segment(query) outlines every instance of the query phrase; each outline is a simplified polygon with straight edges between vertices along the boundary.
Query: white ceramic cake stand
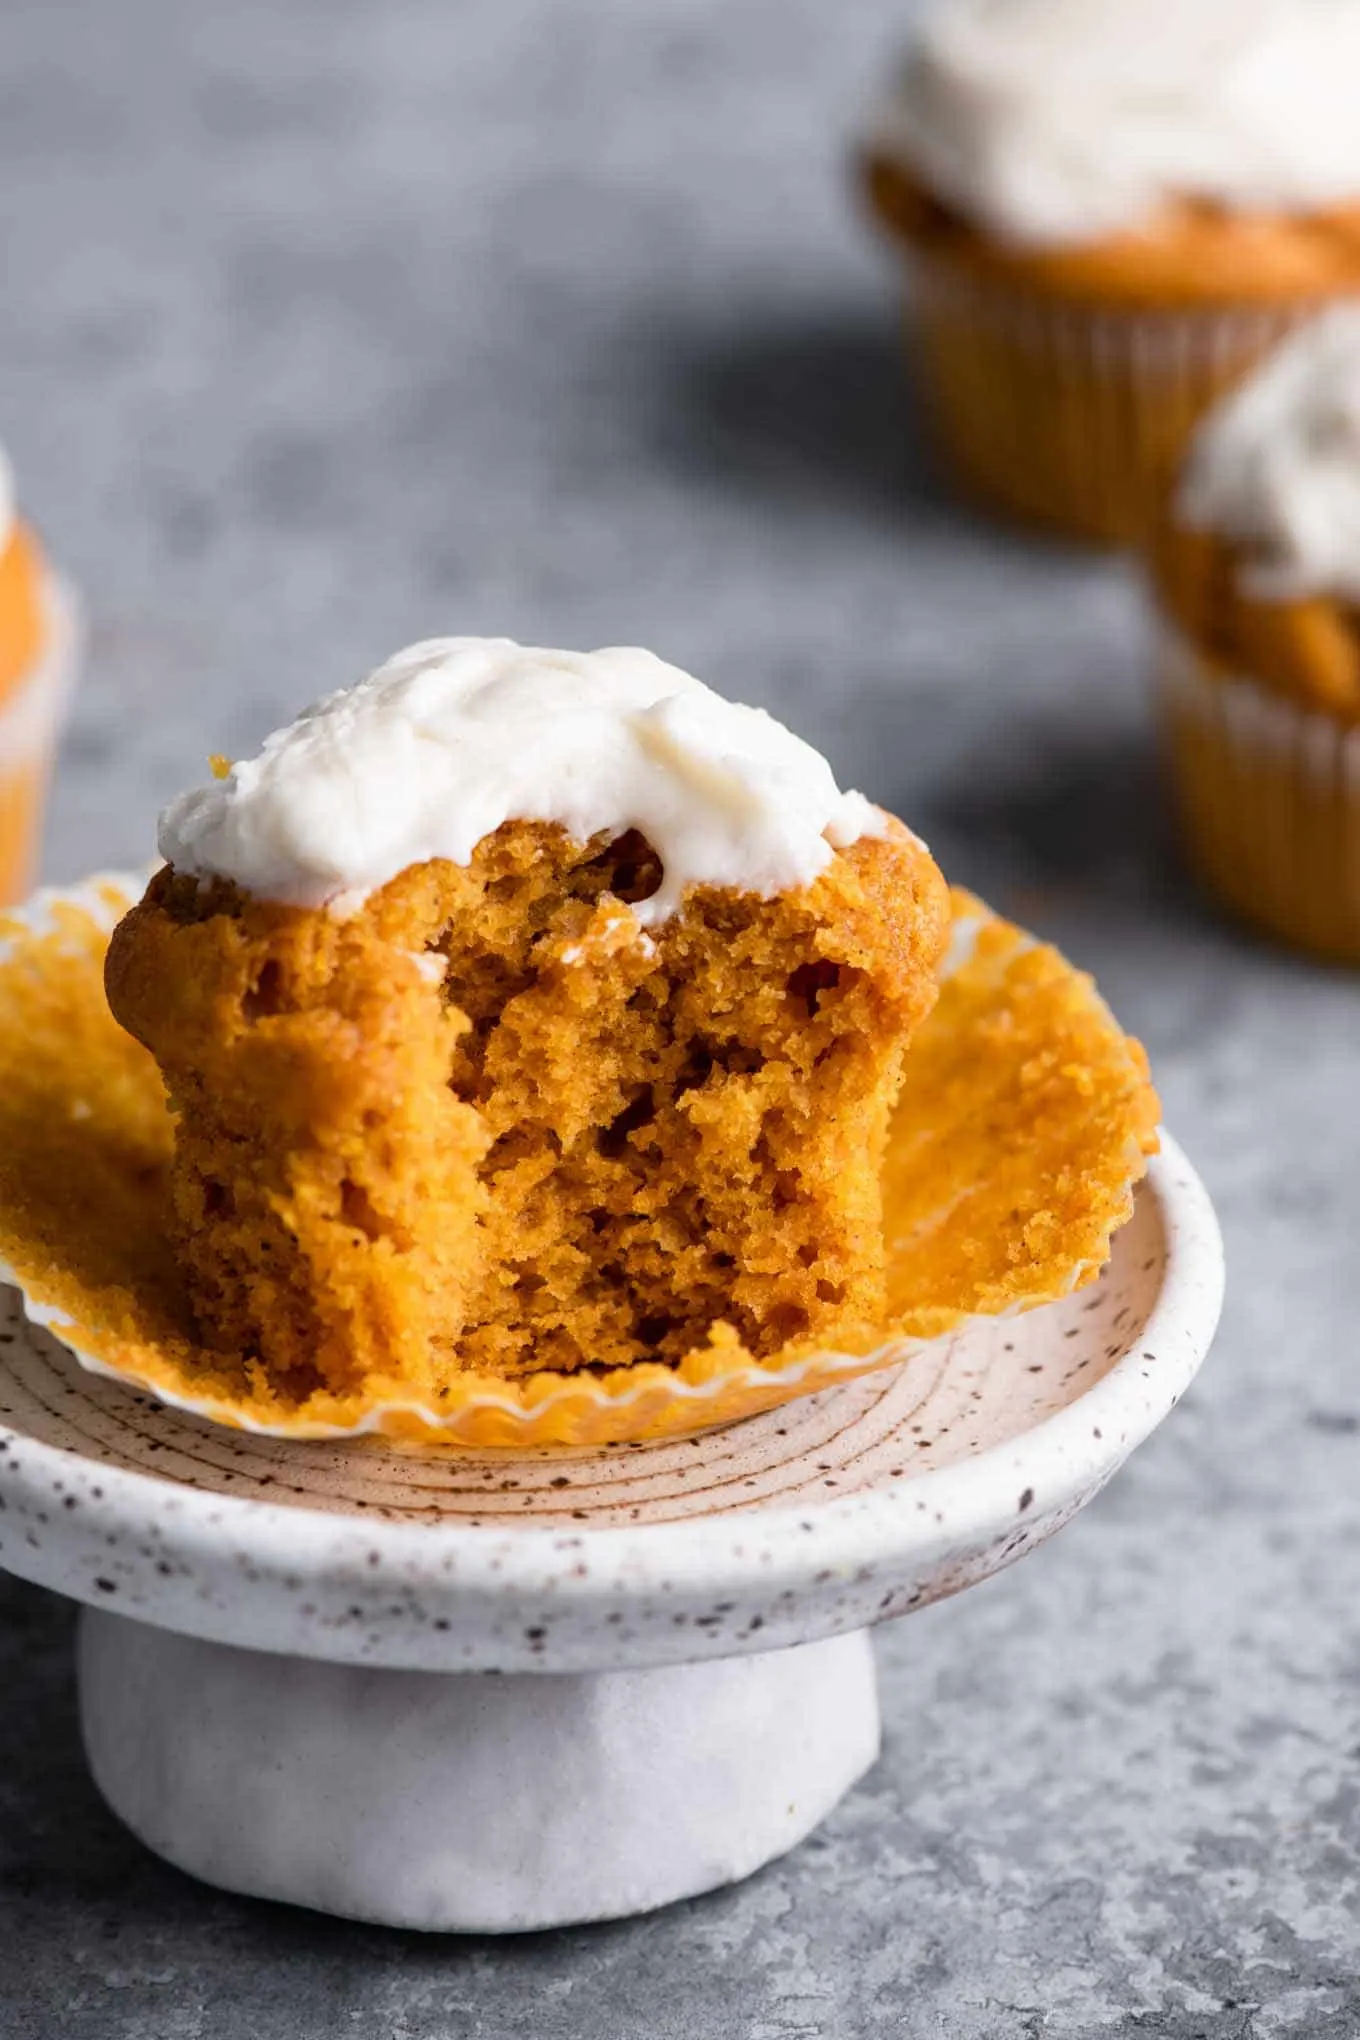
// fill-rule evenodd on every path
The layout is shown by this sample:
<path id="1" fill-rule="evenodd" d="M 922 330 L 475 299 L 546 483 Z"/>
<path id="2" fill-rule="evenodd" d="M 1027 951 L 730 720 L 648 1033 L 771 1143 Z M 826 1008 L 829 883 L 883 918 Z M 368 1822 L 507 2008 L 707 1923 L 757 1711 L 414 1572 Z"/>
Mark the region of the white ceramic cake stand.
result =
<path id="1" fill-rule="evenodd" d="M 1183 1393 L 1210 1342 L 1222 1296 L 1221 1244 L 1205 1191 L 1168 1140 L 1099 1286 L 1052 1307 L 943 1341 L 907 1365 L 697 1440 L 570 1455 L 399 1455 L 372 1445 L 287 1444 L 212 1427 L 87 1373 L 0 1292 L 0 1566 L 85 1602 L 79 1658 L 84 1732 L 94 1775 L 111 1806 L 150 1847 L 208 1882 L 356 1918 L 424 1929 L 514 1930 L 626 1915 L 741 1878 L 805 1837 L 876 1757 L 879 1723 L 868 1627 L 975 1584 L 1048 1538 L 1091 1498 Z"/>

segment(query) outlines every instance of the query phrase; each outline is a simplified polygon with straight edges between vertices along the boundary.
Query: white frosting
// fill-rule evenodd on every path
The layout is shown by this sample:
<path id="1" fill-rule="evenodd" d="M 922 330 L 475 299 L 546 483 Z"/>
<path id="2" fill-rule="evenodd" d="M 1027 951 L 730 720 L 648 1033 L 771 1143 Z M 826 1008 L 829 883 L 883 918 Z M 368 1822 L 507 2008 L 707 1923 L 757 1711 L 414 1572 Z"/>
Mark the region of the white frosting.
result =
<path id="1" fill-rule="evenodd" d="M 686 673 L 637 648 L 611 648 L 584 654 L 521 647 L 505 639 L 454 638 L 421 643 L 401 652 L 358 686 L 324 699 L 267 740 L 259 757 L 234 765 L 228 777 L 181 796 L 161 815 L 160 852 L 178 871 L 229 878 L 256 895 L 299 905 L 348 907 L 413 864 L 440 857 L 465 866 L 481 840 L 510 819 L 559 823 L 575 842 L 636 827 L 648 838 L 664 865 L 661 889 L 634 908 L 638 922 L 656 924 L 674 912 L 689 884 L 713 884 L 768 896 L 812 882 L 842 846 L 884 830 L 886 818 L 857 793 L 840 793 L 826 759 L 763 711 L 727 702 Z"/>
<path id="2" fill-rule="evenodd" d="M 1177 507 L 1185 521 L 1250 548 L 1242 579 L 1252 593 L 1279 600 L 1320 593 L 1360 602 L 1360 306 L 1336 308 L 1301 327 L 1219 405 L 1197 431 L 1182 479 Z"/>
<path id="3" fill-rule="evenodd" d="M 945 199 L 1004 239 L 1039 245 L 1076 245 L 1141 223 L 1169 197 L 1192 196 L 1238 211 L 1295 212 L 1326 207 L 1360 197 L 1360 134 L 1355 81 L 1360 72 L 1360 0 L 937 0 L 920 31 L 876 138 L 880 148 L 901 155 Z"/>

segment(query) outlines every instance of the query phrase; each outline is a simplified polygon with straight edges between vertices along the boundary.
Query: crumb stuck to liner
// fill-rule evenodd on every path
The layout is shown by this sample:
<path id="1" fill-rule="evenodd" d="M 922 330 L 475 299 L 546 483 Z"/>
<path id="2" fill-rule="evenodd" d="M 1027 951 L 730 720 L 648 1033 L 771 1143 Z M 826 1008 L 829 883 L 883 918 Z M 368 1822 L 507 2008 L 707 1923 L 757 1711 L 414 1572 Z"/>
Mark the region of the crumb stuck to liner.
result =
<path id="1" fill-rule="evenodd" d="M 374 1433 L 393 1441 L 478 1447 L 584 1446 L 695 1433 L 900 1360 L 970 1318 L 1034 1307 L 1095 1279 L 1156 1142 L 1157 1103 L 1141 1048 L 1122 1033 L 1088 978 L 963 892 L 954 894 L 954 938 L 938 1003 L 913 1040 L 884 1175 L 890 1319 L 829 1351 L 803 1343 L 756 1360 L 733 1335 L 719 1335 L 670 1366 L 647 1361 L 610 1372 L 540 1373 L 516 1380 L 462 1373 L 428 1403 L 414 1401 L 407 1384 L 371 1381 L 361 1396 L 316 1392 L 290 1402 L 249 1360 L 229 1361 L 198 1344 L 166 1232 L 171 1128 L 155 1063 L 111 1020 L 102 986 L 109 930 L 140 893 L 138 882 L 109 877 L 0 917 L 0 1259 L 30 1312 L 89 1366 L 220 1423 L 304 1439 Z"/>

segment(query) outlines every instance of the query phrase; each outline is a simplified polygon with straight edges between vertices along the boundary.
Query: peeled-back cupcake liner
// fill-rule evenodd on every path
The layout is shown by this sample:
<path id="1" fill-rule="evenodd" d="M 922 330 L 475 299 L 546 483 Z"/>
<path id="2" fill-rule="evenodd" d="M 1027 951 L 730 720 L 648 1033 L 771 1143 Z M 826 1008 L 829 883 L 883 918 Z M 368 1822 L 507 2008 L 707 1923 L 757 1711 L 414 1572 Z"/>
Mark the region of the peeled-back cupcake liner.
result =
<path id="1" fill-rule="evenodd" d="M 1043 296 L 916 249 L 910 260 L 914 284 L 907 340 L 923 376 L 929 414 L 944 457 L 965 491 L 989 507 L 1088 541 L 1136 544 L 1196 423 L 1218 397 L 1287 333 L 1335 299 L 1310 299 L 1281 305 L 1120 308 Z"/>
<path id="2" fill-rule="evenodd" d="M 693 1434 L 912 1357 L 977 1317 L 993 1318 L 1054 1301 L 1098 1275 L 1156 1142 L 1156 1102 L 1141 1049 L 1123 1034 L 1088 978 L 967 894 L 955 894 L 955 931 L 938 1004 L 911 1048 L 884 1175 L 891 1321 L 836 1350 L 792 1348 L 762 1361 L 724 1332 L 674 1366 L 649 1361 L 610 1371 L 499 1377 L 455 1372 L 435 1402 L 421 1402 L 394 1380 L 345 1397 L 323 1391 L 290 1401 L 255 1361 L 212 1353 L 198 1342 L 179 1288 L 164 1224 L 173 1133 L 155 1063 L 110 1017 L 101 970 L 110 930 L 143 889 L 137 877 L 106 876 L 0 916 L 0 1276 L 19 1290 L 26 1312 L 86 1365 L 191 1413 L 240 1429 L 307 1440 L 375 1435 L 393 1442 L 470 1447 L 594 1446 Z"/>
<path id="3" fill-rule="evenodd" d="M 1178 630 L 1165 625 L 1158 659 L 1158 690 L 1173 794 L 1188 857 L 1205 883 L 1234 913 L 1287 942 L 1334 961 L 1360 965 L 1360 728 L 1273 690 L 1251 676 L 1232 673 L 1208 660 Z"/>
<path id="4" fill-rule="evenodd" d="M 21 896 L 30 883 L 53 756 L 76 679 L 81 645 L 78 605 L 70 586 L 51 576 L 45 589 L 48 626 L 44 649 L 32 669 L 0 704 L 0 905 Z"/>

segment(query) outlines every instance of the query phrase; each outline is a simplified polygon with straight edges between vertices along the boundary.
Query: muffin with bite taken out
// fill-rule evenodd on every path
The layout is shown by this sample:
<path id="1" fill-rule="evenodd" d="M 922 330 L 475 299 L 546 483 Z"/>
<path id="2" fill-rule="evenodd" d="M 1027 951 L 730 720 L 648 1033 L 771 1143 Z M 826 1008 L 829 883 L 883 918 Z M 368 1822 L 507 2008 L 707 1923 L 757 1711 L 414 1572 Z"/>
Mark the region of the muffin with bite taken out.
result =
<path id="1" fill-rule="evenodd" d="M 205 1342 L 254 1359 L 298 1396 L 318 1383 L 347 1394 L 379 1377 L 435 1398 L 461 1372 L 512 1376 L 678 1359 L 731 1332 L 756 1359 L 800 1343 L 867 1336 L 886 1313 L 881 1167 L 906 1044 L 932 1006 L 949 917 L 948 892 L 926 849 L 903 825 L 837 785 L 825 760 L 764 713 L 732 704 L 645 651 L 537 652 L 500 640 L 452 639 L 416 646 L 268 740 L 261 755 L 170 807 L 160 833 L 167 865 L 112 937 L 106 971 L 111 1010 L 159 1063 L 175 1118 L 175 1246 Z"/>

